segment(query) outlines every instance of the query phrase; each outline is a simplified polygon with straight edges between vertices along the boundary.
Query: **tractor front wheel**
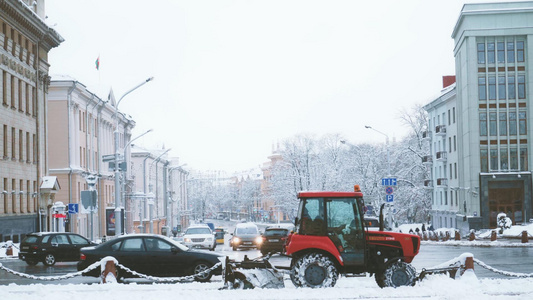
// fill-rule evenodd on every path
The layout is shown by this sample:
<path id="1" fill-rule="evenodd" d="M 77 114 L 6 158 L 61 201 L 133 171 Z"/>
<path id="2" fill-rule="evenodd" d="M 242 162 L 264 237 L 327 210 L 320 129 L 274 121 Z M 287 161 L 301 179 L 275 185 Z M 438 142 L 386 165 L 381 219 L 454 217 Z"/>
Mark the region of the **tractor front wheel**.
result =
<path id="1" fill-rule="evenodd" d="M 413 286 L 416 281 L 416 271 L 414 267 L 410 264 L 402 261 L 396 261 L 391 263 L 382 271 L 375 273 L 375 279 L 379 287 L 383 288 L 386 287 Z"/>
<path id="2" fill-rule="evenodd" d="M 291 280 L 296 287 L 308 287 L 315 288 L 332 287 L 335 285 L 338 278 L 339 272 L 332 259 L 325 255 L 318 253 L 309 253 L 297 259 L 292 268 L 290 274 Z"/>

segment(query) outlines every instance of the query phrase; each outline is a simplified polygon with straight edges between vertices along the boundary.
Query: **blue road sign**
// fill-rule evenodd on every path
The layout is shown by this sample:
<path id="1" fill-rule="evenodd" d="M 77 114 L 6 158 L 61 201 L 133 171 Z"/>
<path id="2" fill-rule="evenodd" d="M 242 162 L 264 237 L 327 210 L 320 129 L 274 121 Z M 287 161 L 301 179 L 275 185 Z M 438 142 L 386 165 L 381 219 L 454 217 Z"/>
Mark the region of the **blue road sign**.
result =
<path id="1" fill-rule="evenodd" d="M 397 179 L 395 178 L 382 178 L 382 186 L 396 186 L 397 184 Z"/>
<path id="2" fill-rule="evenodd" d="M 79 204 L 75 203 L 69 203 L 68 206 L 68 213 L 71 214 L 78 214 L 79 210 Z"/>
<path id="3" fill-rule="evenodd" d="M 392 195 L 393 193 L 393 188 L 389 186 L 387 187 L 386 187 L 385 191 L 387 195 Z"/>
<path id="4" fill-rule="evenodd" d="M 394 201 L 394 195 L 386 195 L 386 202 L 390 203 Z"/>

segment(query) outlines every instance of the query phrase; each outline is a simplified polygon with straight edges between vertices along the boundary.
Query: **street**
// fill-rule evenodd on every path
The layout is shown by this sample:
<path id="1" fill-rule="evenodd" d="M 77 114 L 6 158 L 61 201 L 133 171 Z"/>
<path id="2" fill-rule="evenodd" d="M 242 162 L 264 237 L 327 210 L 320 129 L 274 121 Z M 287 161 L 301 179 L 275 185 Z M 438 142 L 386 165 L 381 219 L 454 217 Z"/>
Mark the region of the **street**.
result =
<path id="1" fill-rule="evenodd" d="M 442 244 L 422 244 L 420 252 L 415 258 L 412 263 L 419 273 L 424 268 L 430 268 L 459 256 L 465 252 L 472 253 L 475 258 L 494 268 L 507 272 L 524 273 L 530 273 L 533 265 L 533 247 L 480 247 L 458 246 L 449 246 Z M 76 263 L 57 263 L 51 267 L 47 267 L 40 263 L 35 266 L 29 266 L 24 262 L 17 259 L 5 259 L 0 261 L 4 266 L 15 271 L 36 276 L 58 276 L 76 272 Z M 46 284 L 84 284 L 99 283 L 99 279 L 95 278 L 78 276 L 73 278 L 56 281 L 45 281 L 23 278 L 0 270 L 0 285 L 7 285 L 13 283 L 20 285 L 39 283 Z M 246 250 L 232 251 L 228 244 L 229 235 L 226 235 L 226 243 L 223 245 L 218 245 L 215 251 L 222 253 L 238 260 L 242 260 L 246 254 L 249 258 L 254 258 L 261 255 L 259 251 L 254 249 L 250 250 Z M 484 269 L 476 265 L 474 270 L 478 278 L 511 278 Z M 273 265 L 288 266 L 289 262 L 288 258 L 282 257 L 273 257 L 271 261 Z M 211 281 L 222 281 L 221 276 L 214 276 Z"/>

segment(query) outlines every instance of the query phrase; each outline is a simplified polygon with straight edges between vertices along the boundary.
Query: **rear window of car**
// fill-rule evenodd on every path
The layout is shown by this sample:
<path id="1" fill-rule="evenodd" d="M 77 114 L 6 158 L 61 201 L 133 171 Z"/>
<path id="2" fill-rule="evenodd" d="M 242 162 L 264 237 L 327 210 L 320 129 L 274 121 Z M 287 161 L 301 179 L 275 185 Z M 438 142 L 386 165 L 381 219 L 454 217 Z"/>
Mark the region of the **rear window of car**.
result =
<path id="1" fill-rule="evenodd" d="M 237 228 L 236 231 L 237 234 L 258 234 L 258 232 L 257 228 L 253 227 L 239 227 L 241 228 Z"/>
<path id="2" fill-rule="evenodd" d="M 36 243 L 38 240 L 38 236 L 28 236 L 24 239 L 23 243 Z"/>
<path id="3" fill-rule="evenodd" d="M 51 235 L 47 235 L 45 236 L 44 236 L 42 240 L 42 244 L 44 244 L 48 243 L 48 242 L 51 237 Z"/>
<path id="4" fill-rule="evenodd" d="M 193 234 L 211 234 L 211 230 L 208 228 L 189 228 L 186 232 L 186 234 L 190 235 Z"/>
<path id="5" fill-rule="evenodd" d="M 75 235 L 71 235 L 69 236 L 72 243 L 72 244 L 81 245 L 86 245 L 90 243 L 85 239 L 82 237 Z"/>
<path id="6" fill-rule="evenodd" d="M 288 234 L 288 230 L 286 229 L 270 229 L 265 231 L 265 236 L 286 236 Z"/>

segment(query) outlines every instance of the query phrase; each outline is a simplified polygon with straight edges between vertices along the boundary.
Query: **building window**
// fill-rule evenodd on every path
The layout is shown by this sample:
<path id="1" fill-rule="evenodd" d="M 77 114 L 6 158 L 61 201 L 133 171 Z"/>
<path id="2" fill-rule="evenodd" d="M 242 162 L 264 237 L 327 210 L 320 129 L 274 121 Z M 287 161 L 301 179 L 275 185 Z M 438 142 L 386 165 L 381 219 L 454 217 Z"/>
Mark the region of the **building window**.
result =
<path id="1" fill-rule="evenodd" d="M 23 150 L 24 149 L 23 144 L 24 139 L 23 132 L 22 130 L 19 130 L 19 161 L 22 161 L 24 159 Z"/>
<path id="2" fill-rule="evenodd" d="M 497 134 L 497 113 L 495 112 L 490 112 L 489 115 L 489 125 L 490 135 L 492 136 L 496 136 Z"/>
<path id="3" fill-rule="evenodd" d="M 501 170 L 508 170 L 508 155 L 507 148 L 501 148 L 500 151 L 500 162 Z"/>
<path id="4" fill-rule="evenodd" d="M 491 149 L 490 152 L 490 171 L 499 169 L 498 168 L 498 150 L 496 149 Z"/>
<path id="5" fill-rule="evenodd" d="M 477 46 L 477 50 L 478 64 L 485 64 L 485 44 L 483 43 L 478 43 Z"/>
<path id="6" fill-rule="evenodd" d="M 449 153 L 453 152 L 452 151 L 452 146 L 451 137 L 449 137 L 449 144 L 448 142 L 449 146 L 448 144 L 449 148 Z"/>
<path id="7" fill-rule="evenodd" d="M 524 62 L 524 43 L 523 41 L 519 41 L 516 43 L 517 53 L 517 62 Z"/>
<path id="8" fill-rule="evenodd" d="M 515 77 L 513 76 L 508 76 L 507 81 L 508 79 L 508 98 L 511 99 L 516 99 L 516 93 L 515 88 L 516 90 L 515 81 Z"/>
<path id="9" fill-rule="evenodd" d="M 510 112 L 509 115 L 509 135 L 517 135 L 517 124 L 516 113 L 514 112 Z"/>
<path id="10" fill-rule="evenodd" d="M 496 77 L 494 76 L 489 76 L 488 79 L 488 86 L 489 100 L 496 100 Z"/>
<path id="11" fill-rule="evenodd" d="M 491 42 L 487 43 L 487 63 L 490 64 L 494 64 L 495 62 L 495 44 L 494 42 Z"/>
<path id="12" fill-rule="evenodd" d="M 510 151 L 510 169 L 513 170 L 518 170 L 518 155 L 517 148 L 511 148 Z"/>
<path id="13" fill-rule="evenodd" d="M 485 100 L 487 99 L 486 90 L 486 79 L 483 77 L 479 77 L 478 80 L 478 88 L 479 100 Z"/>
<path id="14" fill-rule="evenodd" d="M 451 125 L 451 117 L 450 110 L 448 110 L 448 125 Z"/>
<path id="15" fill-rule="evenodd" d="M 8 157 L 8 127 L 7 125 L 3 125 L 3 157 L 4 159 Z"/>
<path id="16" fill-rule="evenodd" d="M 30 144 L 31 146 L 30 139 L 30 133 L 28 132 L 26 132 L 26 162 L 29 163 L 30 161 Z"/>
<path id="17" fill-rule="evenodd" d="M 506 98 L 506 83 L 505 76 L 499 76 L 498 79 L 498 99 L 501 100 L 505 100 Z"/>
<path id="18" fill-rule="evenodd" d="M 454 140 L 454 151 L 457 151 L 457 144 L 456 139 L 457 141 L 455 134 L 453 138 Z"/>
<path id="19" fill-rule="evenodd" d="M 507 61 L 510 63 L 514 63 L 515 61 L 514 43 L 515 42 L 508 42 L 507 45 Z"/>
<path id="20" fill-rule="evenodd" d="M 497 45 L 497 55 L 498 63 L 504 63 L 505 61 L 505 43 L 503 42 L 498 42 Z"/>
<path id="21" fill-rule="evenodd" d="M 523 171 L 527 171 L 528 169 L 527 151 L 527 147 L 524 147 L 524 146 L 520 148 L 520 170 Z"/>
<path id="22" fill-rule="evenodd" d="M 3 105 L 8 106 L 7 95 L 7 73 L 4 69 L 2 72 L 2 101 Z"/>
<path id="23" fill-rule="evenodd" d="M 502 136 L 506 136 L 507 134 L 507 117 L 506 113 L 502 112 L 504 113 L 499 113 L 499 135 Z"/>
<path id="24" fill-rule="evenodd" d="M 487 136 L 487 117 L 486 113 L 479 113 L 480 131 L 480 136 Z"/>
<path id="25" fill-rule="evenodd" d="M 525 86 L 525 76 L 523 75 L 519 75 L 518 78 L 518 98 L 521 99 L 525 99 L 525 95 L 526 91 Z"/>
<path id="26" fill-rule="evenodd" d="M 481 172 L 488 172 L 488 150 L 486 149 L 481 149 L 480 152 L 480 158 L 481 168 Z"/>
<path id="27" fill-rule="evenodd" d="M 455 107 L 452 108 L 453 114 L 453 122 L 455 125 L 456 121 L 455 108 Z"/>
<path id="28" fill-rule="evenodd" d="M 457 163 L 454 163 L 454 176 L 456 180 L 457 178 Z"/>
<path id="29" fill-rule="evenodd" d="M 449 178 L 452 179 L 453 178 L 452 175 L 452 165 L 450 162 L 449 167 Z"/>
<path id="30" fill-rule="evenodd" d="M 519 112 L 519 134 L 521 135 L 525 135 L 527 130 L 527 125 L 526 112 L 521 112 L 523 111 Z"/>
<path id="31" fill-rule="evenodd" d="M 16 157 L 16 130 L 13 126 L 12 128 L 11 133 L 11 157 L 13 161 Z"/>

